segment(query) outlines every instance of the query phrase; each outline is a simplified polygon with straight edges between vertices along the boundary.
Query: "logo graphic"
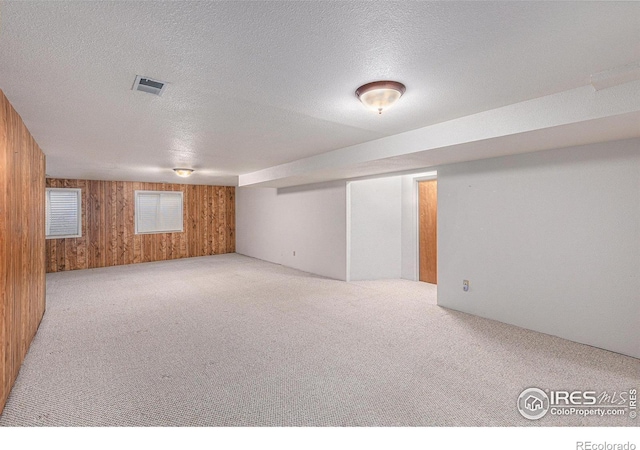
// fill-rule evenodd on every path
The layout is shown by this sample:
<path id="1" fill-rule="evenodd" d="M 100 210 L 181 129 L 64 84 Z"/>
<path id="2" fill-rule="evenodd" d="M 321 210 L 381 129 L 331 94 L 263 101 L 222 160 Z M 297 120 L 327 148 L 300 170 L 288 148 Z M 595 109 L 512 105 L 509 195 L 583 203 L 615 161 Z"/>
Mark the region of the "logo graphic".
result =
<path id="1" fill-rule="evenodd" d="M 549 409 L 549 397 L 545 392 L 537 388 L 528 388 L 523 391 L 518 398 L 517 405 L 520 414 L 527 419 L 532 420 L 537 420 L 545 416 Z"/>

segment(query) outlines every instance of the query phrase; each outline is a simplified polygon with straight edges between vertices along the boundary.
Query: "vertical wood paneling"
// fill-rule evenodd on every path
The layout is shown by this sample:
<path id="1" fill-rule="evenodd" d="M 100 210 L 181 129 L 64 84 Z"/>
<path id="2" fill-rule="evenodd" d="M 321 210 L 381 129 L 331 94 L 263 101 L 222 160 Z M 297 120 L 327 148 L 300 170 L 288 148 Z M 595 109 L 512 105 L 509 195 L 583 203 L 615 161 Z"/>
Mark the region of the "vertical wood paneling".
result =
<path id="1" fill-rule="evenodd" d="M 126 224 L 125 217 L 127 213 L 125 209 L 125 203 L 124 182 L 116 182 L 116 215 L 117 237 L 117 254 L 116 265 L 122 265 L 126 264 L 125 259 L 125 252 L 127 251 L 125 233 Z"/>
<path id="2" fill-rule="evenodd" d="M 64 240 L 56 240 L 56 266 L 58 271 L 62 271 L 67 270 L 65 267 L 65 263 L 66 259 L 65 242 Z"/>
<path id="3" fill-rule="evenodd" d="M 45 157 L 17 113 L 0 90 L 0 311 L 0 413 L 3 408 L 23 360 L 40 322 L 45 309 L 45 284 L 44 191 Z M 53 262 L 57 261 L 57 253 L 52 251 Z"/>
<path id="4" fill-rule="evenodd" d="M 226 202 L 225 193 L 223 189 L 218 189 L 218 212 L 219 218 L 218 239 L 221 247 L 225 249 L 227 245 L 226 238 L 226 234 L 225 230 L 226 224 Z"/>
<path id="5" fill-rule="evenodd" d="M 207 248 L 210 253 L 214 253 L 218 250 L 214 243 L 216 242 L 214 232 L 215 220 L 207 220 Z M 214 203 L 213 198 L 215 190 L 215 186 L 206 186 L 207 198 L 207 205 L 206 207 L 208 211 L 213 211 L 213 207 Z"/>
<path id="6" fill-rule="evenodd" d="M 208 225 L 209 221 L 206 220 L 206 215 L 209 210 L 209 191 L 208 186 L 204 186 L 202 190 L 202 214 L 201 218 L 202 230 L 202 251 L 204 255 L 210 254 L 210 250 L 209 229 Z"/>
<path id="7" fill-rule="evenodd" d="M 107 233 L 108 243 L 106 263 L 107 266 L 112 266 L 117 265 L 117 223 L 116 218 L 117 214 L 117 186 L 115 182 L 107 183 L 108 188 L 107 205 L 106 227 Z"/>
<path id="8" fill-rule="evenodd" d="M 124 253 L 124 264 L 132 264 L 134 260 L 134 245 L 133 241 L 135 233 L 134 214 L 135 206 L 133 184 L 129 182 L 123 182 L 124 205 L 125 217 L 124 240 L 125 244 Z"/>
<path id="9" fill-rule="evenodd" d="M 98 267 L 106 267 L 107 230 L 107 229 L 104 225 L 106 222 L 106 213 L 107 211 L 105 207 L 107 193 L 106 190 L 106 183 L 102 180 L 99 184 L 99 191 L 96 193 L 97 205 L 95 206 L 96 210 L 94 218 L 94 227 L 99 229 L 98 238 L 99 242 L 97 252 Z"/>
<path id="10" fill-rule="evenodd" d="M 196 198 L 194 186 L 187 186 L 187 208 L 189 220 L 188 229 L 189 227 L 189 233 L 194 236 L 197 236 L 196 226 L 197 218 Z M 199 243 L 194 239 L 188 239 L 188 256 L 197 256 L 197 248 Z"/>
<path id="11" fill-rule="evenodd" d="M 235 187 L 111 181 L 56 179 L 48 178 L 46 182 L 47 187 L 82 188 L 83 233 L 81 238 L 61 239 L 51 239 L 46 241 L 46 271 L 52 272 L 138 263 L 235 252 Z M 134 194 L 135 190 L 160 190 L 183 191 L 184 209 L 183 213 L 184 229 L 183 233 L 164 233 L 136 235 L 134 223 L 135 205 Z"/>
<path id="12" fill-rule="evenodd" d="M 45 243 L 46 251 L 46 255 L 51 255 L 51 257 L 50 258 L 46 258 L 46 272 L 51 272 L 55 271 L 52 263 L 55 258 L 54 250 L 52 250 L 52 246 L 51 245 L 52 241 L 48 240 Z M 1 270 L 1 265 L 0 268 Z"/>
<path id="13" fill-rule="evenodd" d="M 100 228 L 90 226 L 98 221 L 100 212 L 100 198 L 99 200 L 100 183 L 93 183 L 90 185 L 85 185 L 84 192 L 87 197 L 85 203 L 87 207 L 83 209 L 83 228 L 87 228 L 85 233 L 83 229 L 82 241 L 84 245 L 80 246 L 86 251 L 86 260 L 82 268 L 86 268 L 90 264 L 96 267 L 101 267 L 100 262 Z"/>
<path id="14" fill-rule="evenodd" d="M 227 234 L 226 239 L 228 252 L 235 252 L 235 190 L 226 190 L 227 197 L 226 201 L 227 211 L 226 209 L 227 227 Z"/>

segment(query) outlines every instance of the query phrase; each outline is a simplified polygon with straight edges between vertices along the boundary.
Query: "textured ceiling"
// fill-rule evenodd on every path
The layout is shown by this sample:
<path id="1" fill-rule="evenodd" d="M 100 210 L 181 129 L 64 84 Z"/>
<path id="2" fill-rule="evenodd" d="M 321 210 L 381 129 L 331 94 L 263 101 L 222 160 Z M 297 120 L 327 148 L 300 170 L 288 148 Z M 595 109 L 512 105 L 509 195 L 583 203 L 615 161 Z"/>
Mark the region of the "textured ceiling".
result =
<path id="1" fill-rule="evenodd" d="M 47 155 L 49 176 L 150 181 L 177 181 L 170 168 L 184 165 L 198 170 L 187 182 L 213 184 L 236 184 L 239 175 L 472 114 L 587 85 L 592 74 L 640 60 L 640 3 L 592 2 L 196 2 L 41 2 L 5 1 L 0 3 L 0 85 Z M 396 107 L 379 116 L 363 108 L 353 94 L 358 85 L 378 79 L 395 79 L 407 85 L 407 92 Z M 162 98 L 130 90 L 137 73 L 170 82 Z"/>

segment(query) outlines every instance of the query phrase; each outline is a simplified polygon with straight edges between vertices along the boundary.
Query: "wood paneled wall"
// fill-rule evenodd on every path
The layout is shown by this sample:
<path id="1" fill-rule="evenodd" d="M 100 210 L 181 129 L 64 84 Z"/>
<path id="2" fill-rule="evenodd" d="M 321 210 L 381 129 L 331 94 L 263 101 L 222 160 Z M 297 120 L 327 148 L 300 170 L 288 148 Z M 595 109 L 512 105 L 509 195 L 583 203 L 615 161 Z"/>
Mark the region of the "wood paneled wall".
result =
<path id="1" fill-rule="evenodd" d="M 1 413 L 28 349 L 42 318 L 45 308 L 45 229 L 44 225 L 45 203 L 45 157 L 24 124 L 1 90 L 0 92 L 0 409 Z"/>
<path id="2" fill-rule="evenodd" d="M 46 187 L 82 188 L 82 238 L 50 239 L 46 240 L 46 271 L 52 272 L 120 265 L 235 252 L 235 187 L 132 182 L 59 179 L 47 178 Z M 183 191 L 184 232 L 179 233 L 135 234 L 134 221 L 135 200 L 133 195 L 135 190 Z"/>

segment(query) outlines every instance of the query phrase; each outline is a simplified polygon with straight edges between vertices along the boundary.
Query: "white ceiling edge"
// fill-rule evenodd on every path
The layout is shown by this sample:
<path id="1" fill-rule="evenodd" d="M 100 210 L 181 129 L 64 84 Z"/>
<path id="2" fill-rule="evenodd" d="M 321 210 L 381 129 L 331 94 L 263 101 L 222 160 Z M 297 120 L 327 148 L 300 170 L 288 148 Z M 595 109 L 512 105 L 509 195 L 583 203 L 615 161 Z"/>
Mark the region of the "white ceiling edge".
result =
<path id="1" fill-rule="evenodd" d="M 402 171 L 518 153 L 636 137 L 640 137 L 640 80 L 597 91 L 590 85 L 487 111 L 306 158 L 239 176 L 238 186 L 285 187 Z"/>
<path id="2" fill-rule="evenodd" d="M 225 175 L 211 174 L 212 171 L 195 169 L 193 174 L 188 177 L 180 177 L 170 168 L 124 167 L 101 167 L 97 165 L 81 166 L 82 160 L 78 164 L 70 163 L 65 159 L 45 154 L 47 173 L 46 178 L 63 179 L 73 179 L 99 181 L 135 182 L 146 183 L 171 184 L 190 185 L 237 186 L 238 175 Z M 52 160 L 55 164 L 52 168 Z"/>

